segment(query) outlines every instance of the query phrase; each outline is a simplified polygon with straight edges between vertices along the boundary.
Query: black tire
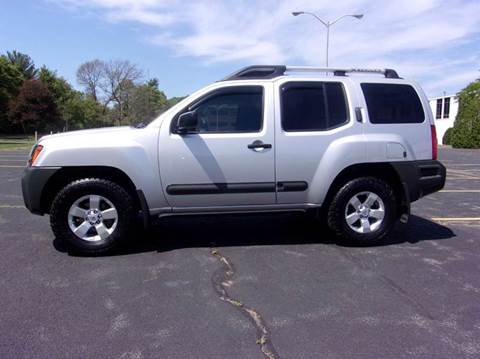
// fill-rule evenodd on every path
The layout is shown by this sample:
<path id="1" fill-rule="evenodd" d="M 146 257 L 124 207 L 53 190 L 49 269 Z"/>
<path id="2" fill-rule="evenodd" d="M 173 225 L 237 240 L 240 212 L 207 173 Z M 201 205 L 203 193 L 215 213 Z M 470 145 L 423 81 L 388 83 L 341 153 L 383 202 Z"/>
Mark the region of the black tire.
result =
<path id="1" fill-rule="evenodd" d="M 127 238 L 135 218 L 134 202 L 132 197 L 124 188 L 113 182 L 107 180 L 95 178 L 87 178 L 85 179 L 77 180 L 64 187 L 56 196 L 52 204 L 50 212 L 50 221 L 52 230 L 56 238 L 66 243 L 68 247 L 77 253 L 91 255 L 97 255 L 102 254 L 111 250 L 121 242 Z M 105 238 L 94 241 L 85 240 L 74 234 L 69 224 L 69 210 L 74 203 L 81 198 L 90 195 L 95 195 L 104 197 L 113 204 L 116 210 L 117 221 L 112 233 Z"/>
<path id="2" fill-rule="evenodd" d="M 352 245 L 368 246 L 380 243 L 384 237 L 388 235 L 394 227 L 396 220 L 396 200 L 394 192 L 391 186 L 386 182 L 380 179 L 372 177 L 362 177 L 350 181 L 340 188 L 330 204 L 327 217 L 328 225 L 333 232 L 345 243 Z M 383 201 L 384 209 L 384 215 L 383 219 L 375 230 L 367 233 L 360 233 L 351 228 L 346 219 L 346 212 L 349 201 L 355 196 L 364 192 L 370 192 L 377 195 Z M 355 222 L 357 226 L 361 227 L 361 222 Z M 349 211 L 353 208 L 349 206 Z"/>

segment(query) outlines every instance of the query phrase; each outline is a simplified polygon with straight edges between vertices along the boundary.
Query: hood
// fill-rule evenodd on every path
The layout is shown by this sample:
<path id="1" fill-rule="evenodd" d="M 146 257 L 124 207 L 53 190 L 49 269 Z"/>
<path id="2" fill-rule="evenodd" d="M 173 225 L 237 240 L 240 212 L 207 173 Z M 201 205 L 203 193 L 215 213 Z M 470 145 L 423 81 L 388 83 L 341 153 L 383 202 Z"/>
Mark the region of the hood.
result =
<path id="1" fill-rule="evenodd" d="M 120 127 L 109 127 L 92 129 L 80 130 L 66 132 L 48 135 L 41 137 L 41 141 L 49 139 L 54 139 L 56 138 L 89 135 L 105 134 L 106 135 L 110 133 L 115 133 L 131 131 L 137 130 L 133 127 L 125 126 Z"/>

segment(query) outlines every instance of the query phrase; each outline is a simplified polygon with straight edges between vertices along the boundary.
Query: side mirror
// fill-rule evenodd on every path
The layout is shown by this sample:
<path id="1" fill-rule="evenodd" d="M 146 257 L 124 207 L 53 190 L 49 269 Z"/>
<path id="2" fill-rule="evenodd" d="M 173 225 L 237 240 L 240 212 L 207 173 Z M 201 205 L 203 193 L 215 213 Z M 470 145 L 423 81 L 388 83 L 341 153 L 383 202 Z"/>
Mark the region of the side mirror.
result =
<path id="1" fill-rule="evenodd" d="M 178 117 L 176 127 L 176 133 L 181 135 L 184 134 L 195 133 L 197 132 L 198 122 L 197 115 L 196 111 L 190 111 L 182 114 Z"/>

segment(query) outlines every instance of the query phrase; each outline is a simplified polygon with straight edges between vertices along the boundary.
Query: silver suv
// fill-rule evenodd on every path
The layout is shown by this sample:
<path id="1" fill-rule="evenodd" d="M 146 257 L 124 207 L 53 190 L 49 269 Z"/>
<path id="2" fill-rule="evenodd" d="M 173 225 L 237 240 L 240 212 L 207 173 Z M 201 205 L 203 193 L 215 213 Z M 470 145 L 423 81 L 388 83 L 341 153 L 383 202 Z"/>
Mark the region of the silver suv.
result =
<path id="1" fill-rule="evenodd" d="M 33 148 L 22 182 L 24 201 L 29 210 L 36 214 L 50 214 L 51 226 L 56 237 L 67 242 L 78 251 L 94 254 L 109 250 L 129 236 L 135 218 L 140 215 L 146 227 L 153 218 L 172 215 L 221 213 L 293 211 L 313 210 L 327 220 L 329 227 L 342 239 L 359 244 L 373 244 L 388 234 L 397 220 L 408 222 L 410 203 L 445 186 L 446 168 L 437 161 L 437 143 L 433 117 L 425 94 L 415 82 L 400 78 L 394 70 L 339 69 L 283 66 L 252 66 L 241 70 L 196 92 L 163 114 L 147 126 L 110 128 L 70 132 L 43 137 Z"/>

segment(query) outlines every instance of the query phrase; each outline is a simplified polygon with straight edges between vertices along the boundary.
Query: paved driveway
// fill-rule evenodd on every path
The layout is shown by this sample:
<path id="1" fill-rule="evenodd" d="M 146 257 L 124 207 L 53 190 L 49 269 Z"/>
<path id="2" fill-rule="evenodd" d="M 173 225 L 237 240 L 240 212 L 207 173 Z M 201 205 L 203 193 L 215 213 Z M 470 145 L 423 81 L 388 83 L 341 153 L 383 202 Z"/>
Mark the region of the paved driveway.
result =
<path id="1" fill-rule="evenodd" d="M 384 246 L 357 248 L 338 246 L 323 228 L 302 215 L 194 217 L 168 219 L 149 233 L 139 235 L 131 245 L 115 255 L 93 258 L 71 256 L 53 239 L 47 217 L 31 216 L 23 206 L 19 185 L 25 154 L 0 152 L 0 358 L 261 358 L 269 356 L 287 358 L 479 358 L 480 349 L 480 152 L 442 148 L 439 155 L 449 169 L 446 189 L 414 203 L 412 220 L 405 229 L 397 231 Z"/>

